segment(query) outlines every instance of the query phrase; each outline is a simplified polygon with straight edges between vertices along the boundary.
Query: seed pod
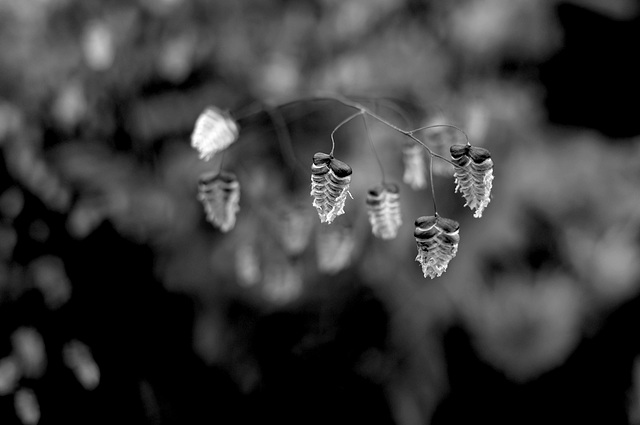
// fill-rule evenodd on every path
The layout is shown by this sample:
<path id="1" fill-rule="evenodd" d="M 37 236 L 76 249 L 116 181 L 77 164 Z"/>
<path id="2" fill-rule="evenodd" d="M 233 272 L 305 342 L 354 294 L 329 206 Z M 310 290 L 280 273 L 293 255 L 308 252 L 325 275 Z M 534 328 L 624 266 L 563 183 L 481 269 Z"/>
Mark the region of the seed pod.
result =
<path id="1" fill-rule="evenodd" d="M 333 226 L 328 228 L 324 228 L 317 234 L 316 245 L 317 260 L 318 270 L 329 275 L 334 275 L 350 266 L 355 254 L 356 241 L 354 233 L 351 229 L 338 226 Z"/>
<path id="2" fill-rule="evenodd" d="M 227 232 L 235 226 L 236 219 L 236 215 L 239 210 L 240 190 L 240 185 L 234 173 L 224 171 L 218 174 L 212 172 L 208 172 L 201 175 L 198 187 L 198 198 L 204 205 L 207 220 L 223 232 Z"/>
<path id="3" fill-rule="evenodd" d="M 404 167 L 403 182 L 408 185 L 414 190 L 423 189 L 427 187 L 427 167 L 426 165 L 424 148 L 419 145 L 411 143 L 404 146 L 403 149 L 403 159 Z"/>
<path id="4" fill-rule="evenodd" d="M 475 210 L 474 217 L 480 218 L 485 208 L 489 204 L 493 178 L 493 164 L 489 150 L 468 145 L 453 145 L 450 149 L 452 160 L 454 164 L 455 171 L 454 175 L 456 184 L 455 192 L 461 192 L 466 201 L 465 206 L 469 206 L 471 210 Z"/>
<path id="5" fill-rule="evenodd" d="M 65 344 L 63 348 L 63 359 L 64 363 L 73 373 L 81 385 L 87 390 L 93 390 L 100 384 L 100 370 L 94 359 L 88 346 L 77 340 L 72 340 Z"/>
<path id="6" fill-rule="evenodd" d="M 239 284 L 244 287 L 251 287 L 257 285 L 262 279 L 262 269 L 261 260 L 257 246 L 249 242 L 243 242 L 236 247 L 235 256 L 235 266 L 236 276 Z"/>
<path id="7" fill-rule="evenodd" d="M 322 223 L 330 224 L 338 216 L 344 214 L 344 207 L 351 178 L 352 170 L 347 164 L 324 153 L 319 152 L 314 155 L 312 166 L 311 185 L 311 190 L 310 195 L 314 198 L 313 205 L 317 210 L 319 216 Z"/>
<path id="8" fill-rule="evenodd" d="M 265 267 L 264 280 L 262 288 L 262 295 L 266 301 L 278 305 L 284 305 L 297 299 L 302 295 L 304 288 L 303 271 L 300 264 L 290 263 L 281 259 L 268 262 Z"/>
<path id="9" fill-rule="evenodd" d="M 40 420 L 41 416 L 40 405 L 35 393 L 32 389 L 25 387 L 21 387 L 14 393 L 14 407 L 16 415 L 23 424 L 28 425 L 36 425 Z"/>
<path id="10" fill-rule="evenodd" d="M 397 185 L 393 184 L 384 184 L 369 190 L 366 201 L 369 220 L 372 227 L 372 232 L 374 236 L 386 240 L 395 238 L 402 223 L 399 200 L 399 189 Z"/>
<path id="11" fill-rule="evenodd" d="M 5 396 L 15 391 L 21 377 L 21 370 L 18 359 L 13 356 L 8 356 L 0 360 L 0 396 Z"/>
<path id="12" fill-rule="evenodd" d="M 29 327 L 21 326 L 12 333 L 11 340 L 13 348 L 13 352 L 19 362 L 23 376 L 29 379 L 38 379 L 43 376 L 47 368 L 48 359 L 44 340 L 41 334 L 33 327 Z"/>
<path id="13" fill-rule="evenodd" d="M 311 234 L 314 228 L 315 220 L 311 210 L 304 208 L 300 205 L 285 204 L 284 208 L 279 212 L 277 221 L 275 227 L 279 239 L 285 252 L 289 255 L 294 256 L 301 254 L 308 246 L 311 238 Z"/>
<path id="14" fill-rule="evenodd" d="M 216 153 L 224 150 L 237 140 L 239 133 L 239 126 L 229 113 L 213 106 L 208 106 L 200 115 L 196 121 L 194 129 L 191 136 L 191 146 L 199 152 L 200 159 L 207 161 L 211 159 Z"/>
<path id="15" fill-rule="evenodd" d="M 414 233 L 417 242 L 418 254 L 415 260 L 421 264 L 424 277 L 428 277 L 432 278 L 441 276 L 447 269 L 449 262 L 456 256 L 459 239 L 459 225 L 456 221 L 441 217 L 437 216 L 423 216 L 418 218 L 415 222 L 416 227 Z"/>

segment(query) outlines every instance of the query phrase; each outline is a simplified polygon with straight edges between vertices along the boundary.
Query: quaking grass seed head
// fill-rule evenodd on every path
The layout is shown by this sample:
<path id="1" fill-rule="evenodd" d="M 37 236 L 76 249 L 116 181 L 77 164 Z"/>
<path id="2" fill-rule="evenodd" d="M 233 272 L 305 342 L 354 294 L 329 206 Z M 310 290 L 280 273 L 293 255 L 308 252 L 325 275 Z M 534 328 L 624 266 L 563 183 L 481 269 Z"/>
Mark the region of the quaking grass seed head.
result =
<path id="1" fill-rule="evenodd" d="M 200 159 L 207 161 L 211 159 L 215 154 L 224 150 L 237 140 L 239 136 L 239 126 L 229 113 L 214 106 L 209 106 L 200 114 L 196 121 L 191 137 L 191 146 L 199 152 Z"/>
<path id="2" fill-rule="evenodd" d="M 344 207 L 349 186 L 351 180 L 352 168 L 343 162 L 334 158 L 330 155 L 318 151 L 314 156 L 311 171 L 311 190 L 310 194 L 313 198 L 313 205 L 316 209 L 322 223 L 330 224 L 338 216 L 344 214 Z"/>
<path id="3" fill-rule="evenodd" d="M 240 190 L 240 184 L 234 173 L 223 171 L 219 173 L 211 172 L 203 173 L 200 178 L 198 186 L 198 198 L 203 204 L 205 210 L 207 221 L 211 222 L 214 227 L 218 228 L 223 232 L 228 232 L 235 226 L 236 220 L 236 215 L 239 210 Z"/>
<path id="4" fill-rule="evenodd" d="M 367 212 L 373 235 L 378 238 L 387 240 L 395 238 L 402 223 L 400 205 L 399 189 L 397 185 L 390 183 L 386 183 L 375 187 L 369 190 L 366 198 Z"/>
<path id="5" fill-rule="evenodd" d="M 450 149 L 451 156 L 454 167 L 454 176 L 456 185 L 455 192 L 461 192 L 466 201 L 464 206 L 469 206 L 470 210 L 475 210 L 474 217 L 480 218 L 484 210 L 490 202 L 493 178 L 493 163 L 490 152 L 486 149 L 469 145 L 453 145 Z"/>
<path id="6" fill-rule="evenodd" d="M 415 260 L 420 263 L 425 278 L 428 277 L 433 278 L 441 276 L 447 269 L 449 263 L 455 256 L 457 252 L 459 240 L 459 223 L 454 220 L 437 216 L 422 216 L 415 220 L 415 226 L 414 236 L 416 240 L 418 253 Z"/>

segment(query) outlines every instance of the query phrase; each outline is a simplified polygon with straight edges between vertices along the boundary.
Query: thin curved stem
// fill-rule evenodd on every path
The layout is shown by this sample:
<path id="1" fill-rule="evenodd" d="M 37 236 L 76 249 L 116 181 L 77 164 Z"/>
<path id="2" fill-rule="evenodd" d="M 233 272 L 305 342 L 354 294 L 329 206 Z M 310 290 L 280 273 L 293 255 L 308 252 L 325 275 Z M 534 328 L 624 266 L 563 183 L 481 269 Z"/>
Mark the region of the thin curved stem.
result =
<path id="1" fill-rule="evenodd" d="M 366 114 L 392 129 L 410 138 L 424 147 L 429 152 L 430 156 L 438 158 L 453 165 L 451 161 L 444 157 L 434 152 L 420 140 L 415 137 L 413 133 L 429 128 L 441 126 L 454 128 L 464 134 L 468 145 L 469 143 L 468 135 L 461 128 L 448 124 L 439 124 L 426 126 L 411 130 L 405 130 L 395 125 L 379 115 L 364 106 L 360 102 L 353 101 L 346 97 L 341 95 L 330 94 L 328 95 L 320 95 L 308 98 L 300 98 L 279 104 L 274 108 L 285 108 L 303 102 L 334 101 L 351 108 L 357 109 L 359 112 L 347 118 L 336 127 L 331 134 L 332 144 L 331 156 L 335 148 L 335 140 L 333 136 L 337 129 L 360 114 Z M 257 110 L 255 113 L 261 112 Z"/>
<path id="2" fill-rule="evenodd" d="M 347 106 L 359 109 L 361 113 L 365 113 L 383 124 L 404 135 L 412 139 L 424 147 L 428 151 L 430 155 L 443 160 L 453 165 L 451 161 L 435 153 L 426 145 L 422 141 L 415 137 L 413 133 L 421 129 L 418 129 L 409 131 L 401 128 L 391 123 L 377 114 L 371 111 L 357 102 L 353 102 L 343 97 L 336 97 L 335 100 Z M 466 138 L 466 133 L 462 130 L 455 126 L 446 124 L 437 124 L 424 127 L 427 128 L 439 126 L 443 126 L 455 128 L 462 132 Z"/>
<path id="3" fill-rule="evenodd" d="M 470 144 L 469 139 L 467 133 L 458 127 L 454 125 L 448 124 L 432 124 L 434 125 L 429 125 L 421 127 L 420 127 L 409 132 L 413 133 L 427 129 L 441 127 L 445 127 L 452 128 L 462 133 L 465 137 L 468 146 Z"/>
<path id="4" fill-rule="evenodd" d="M 367 137 L 372 151 L 376 159 L 379 166 L 381 172 L 382 184 L 384 185 L 386 181 L 384 167 L 374 145 L 369 129 L 369 128 L 365 114 L 362 114 L 363 121 Z"/>
<path id="5" fill-rule="evenodd" d="M 238 121 L 252 116 L 264 111 L 264 104 L 259 101 L 255 101 L 250 104 L 243 107 L 235 111 L 231 112 L 233 118 Z"/>
<path id="6" fill-rule="evenodd" d="M 288 130 L 287 125 L 282 115 L 278 109 L 270 105 L 266 105 L 264 109 L 269 116 L 275 129 L 278 142 L 284 158 L 291 171 L 295 173 L 296 166 L 300 167 L 306 171 L 306 169 L 298 159 L 295 154 L 290 134 Z"/>
<path id="7" fill-rule="evenodd" d="M 378 107 L 379 106 L 393 112 L 408 126 L 410 125 L 410 120 L 401 108 L 397 105 L 397 101 L 391 98 L 377 98 L 371 99 L 363 98 L 358 102 L 369 102 L 373 103 L 374 107 L 374 111 L 377 115 L 379 110 Z"/>
<path id="8" fill-rule="evenodd" d="M 330 152 L 330 156 L 333 157 L 334 152 L 335 148 L 335 142 L 334 135 L 335 133 L 339 128 L 355 118 L 360 115 L 364 114 L 365 112 L 362 108 L 359 112 L 352 115 L 345 119 L 337 125 L 331 133 L 332 147 Z"/>
<path id="9" fill-rule="evenodd" d="M 226 149 L 222 151 L 220 157 L 220 162 L 218 168 L 218 174 L 221 174 L 223 170 L 223 168 L 225 157 Z"/>
<path id="10" fill-rule="evenodd" d="M 429 156 L 429 175 L 431 191 L 434 209 L 434 217 L 438 217 L 436 200 L 434 184 L 433 173 L 433 154 L 432 154 L 430 155 Z"/>

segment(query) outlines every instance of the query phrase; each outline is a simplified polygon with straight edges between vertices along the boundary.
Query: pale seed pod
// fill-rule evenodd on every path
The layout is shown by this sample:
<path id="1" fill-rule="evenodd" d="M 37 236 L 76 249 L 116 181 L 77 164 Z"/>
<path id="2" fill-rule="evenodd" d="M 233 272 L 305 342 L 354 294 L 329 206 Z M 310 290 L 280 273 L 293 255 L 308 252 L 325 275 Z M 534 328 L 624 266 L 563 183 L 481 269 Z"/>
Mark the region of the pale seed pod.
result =
<path id="1" fill-rule="evenodd" d="M 423 146 L 411 143 L 404 146 L 403 149 L 403 159 L 404 167 L 403 182 L 408 185 L 414 190 L 423 189 L 427 187 L 427 172 L 426 157 Z"/>
<path id="2" fill-rule="evenodd" d="M 11 336 L 11 340 L 14 354 L 20 366 L 23 376 L 30 379 L 38 379 L 43 376 L 46 370 L 48 361 L 44 340 L 41 334 L 35 328 L 23 326 L 15 330 Z"/>
<path id="3" fill-rule="evenodd" d="M 314 198 L 313 205 L 317 210 L 319 216 L 322 223 L 330 224 L 338 216 L 344 214 L 344 208 L 351 178 L 352 170 L 347 164 L 334 158 L 330 155 L 319 152 L 314 155 L 312 166 L 311 185 L 311 190 L 310 195 Z"/>
<path id="4" fill-rule="evenodd" d="M 316 245 L 317 263 L 319 271 L 330 275 L 334 275 L 350 266 L 353 260 L 356 244 L 356 240 L 352 230 L 347 228 L 333 226 L 329 228 L 324 228 L 317 234 Z"/>
<path id="5" fill-rule="evenodd" d="M 240 285 L 244 287 L 252 287 L 258 284 L 262 279 L 262 274 L 263 274 L 260 256 L 259 257 L 258 248 L 255 244 L 248 242 L 242 242 L 236 247 L 235 256 L 235 268 L 237 280 Z"/>
<path id="6" fill-rule="evenodd" d="M 65 344 L 63 348 L 63 359 L 64 363 L 74 374 L 79 383 L 87 390 L 93 390 L 100 384 L 100 370 L 94 359 L 88 346 L 77 340 L 72 340 Z"/>
<path id="7" fill-rule="evenodd" d="M 279 216 L 276 224 L 278 232 L 279 239 L 285 252 L 289 255 L 295 256 L 300 254 L 306 249 L 309 244 L 312 232 L 314 228 L 314 218 L 311 211 L 301 206 L 297 206 L 287 205 L 286 210 L 282 211 Z"/>
<path id="8" fill-rule="evenodd" d="M 208 161 L 217 153 L 224 150 L 237 140 L 239 135 L 239 126 L 229 113 L 213 106 L 209 106 L 200 114 L 196 121 L 191 137 L 191 146 L 199 152 L 200 159 Z"/>
<path id="9" fill-rule="evenodd" d="M 302 268 L 298 265 L 281 260 L 270 261 L 265 265 L 265 269 L 263 285 L 261 289 L 262 295 L 266 301 L 278 305 L 284 305 L 297 299 L 302 295 L 304 289 L 303 272 Z"/>
<path id="10" fill-rule="evenodd" d="M 82 51 L 87 64 L 93 71 L 105 71 L 113 65 L 116 53 L 115 44 L 115 35 L 113 30 L 106 22 L 94 20 L 90 22 L 85 28 L 82 40 Z"/>
<path id="11" fill-rule="evenodd" d="M 418 218 L 415 222 L 416 227 L 414 233 L 417 244 L 418 254 L 415 260 L 421 264 L 422 270 L 425 278 L 428 277 L 432 278 L 441 276 L 447 269 L 449 263 L 455 256 L 457 252 L 459 239 L 459 223 L 453 220 L 441 217 L 437 216 L 423 216 Z"/>
<path id="12" fill-rule="evenodd" d="M 21 377 L 21 371 L 19 363 L 15 356 L 8 356 L 0 360 L 0 397 L 9 394 L 14 391 L 18 384 Z"/>
<path id="13" fill-rule="evenodd" d="M 40 421 L 41 415 L 40 406 L 35 393 L 31 388 L 21 387 L 16 392 L 14 396 L 14 406 L 16 415 L 24 425 L 35 425 Z"/>
<path id="14" fill-rule="evenodd" d="M 29 264 L 28 270 L 32 276 L 34 286 L 42 293 L 46 306 L 52 310 L 56 310 L 68 302 L 71 297 L 72 287 L 68 277 L 62 260 L 58 257 L 48 255 L 40 257 Z"/>
<path id="15" fill-rule="evenodd" d="M 203 173 L 200 178 L 198 188 L 198 199 L 203 203 L 207 219 L 212 224 L 223 232 L 227 232 L 235 227 L 236 219 L 236 215 L 239 210 L 240 190 L 240 185 L 234 173 L 224 171 L 220 173 L 211 172 Z"/>
<path id="16" fill-rule="evenodd" d="M 393 184 L 384 184 L 369 190 L 367 195 L 366 202 L 368 215 L 372 230 L 373 236 L 386 240 L 395 238 L 402 223 L 399 199 L 399 189 L 397 185 Z"/>
<path id="17" fill-rule="evenodd" d="M 485 208 L 489 204 L 492 186 L 493 177 L 493 164 L 489 150 L 482 148 L 472 146 L 468 145 L 453 145 L 450 149 L 452 160 L 455 170 L 454 176 L 456 185 L 455 192 L 461 192 L 466 201 L 465 206 L 469 206 L 470 210 L 475 210 L 474 217 L 480 218 Z"/>

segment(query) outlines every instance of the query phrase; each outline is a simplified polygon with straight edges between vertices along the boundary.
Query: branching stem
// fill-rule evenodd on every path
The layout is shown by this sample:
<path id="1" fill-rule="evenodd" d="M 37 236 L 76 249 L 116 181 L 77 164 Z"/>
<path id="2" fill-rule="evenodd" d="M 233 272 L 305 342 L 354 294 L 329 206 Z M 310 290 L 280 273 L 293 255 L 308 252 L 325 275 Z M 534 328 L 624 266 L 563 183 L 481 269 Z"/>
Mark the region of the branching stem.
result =
<path id="1" fill-rule="evenodd" d="M 384 185 L 386 181 L 385 176 L 384 168 L 379 156 L 378 155 L 370 133 L 369 128 L 366 117 L 366 114 L 362 114 L 363 121 L 365 129 L 366 134 L 369 142 L 369 144 L 376 159 L 379 166 L 381 172 L 382 184 Z"/>
<path id="2" fill-rule="evenodd" d="M 286 123 L 279 109 L 276 107 L 269 105 L 264 105 L 264 110 L 268 115 L 274 127 L 280 148 L 283 152 L 284 159 L 293 174 L 297 166 L 306 172 L 306 167 L 304 167 L 296 157 L 288 128 Z"/>
<path id="3" fill-rule="evenodd" d="M 335 148 L 335 142 L 334 135 L 335 133 L 339 128 L 355 118 L 359 116 L 364 114 L 366 112 L 364 109 L 360 109 L 359 112 L 356 113 L 352 115 L 345 119 L 337 125 L 331 133 L 332 147 L 330 152 L 330 156 L 333 157 L 334 152 Z"/>

